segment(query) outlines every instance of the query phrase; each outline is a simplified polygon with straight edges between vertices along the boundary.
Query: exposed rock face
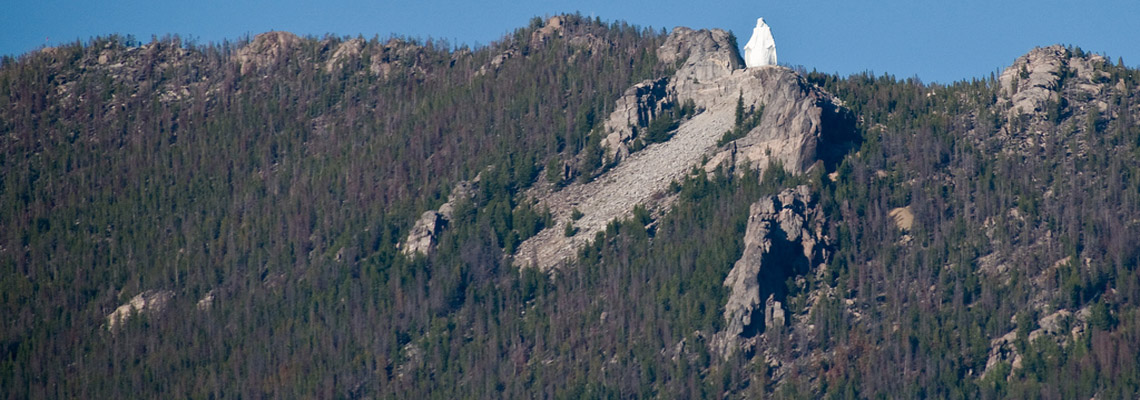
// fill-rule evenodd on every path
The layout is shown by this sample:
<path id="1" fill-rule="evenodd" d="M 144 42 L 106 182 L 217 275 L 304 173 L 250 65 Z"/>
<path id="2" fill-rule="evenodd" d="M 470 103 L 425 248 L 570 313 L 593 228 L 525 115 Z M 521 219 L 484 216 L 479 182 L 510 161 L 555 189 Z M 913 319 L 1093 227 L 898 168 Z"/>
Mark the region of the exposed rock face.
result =
<path id="1" fill-rule="evenodd" d="M 588 27 L 589 21 L 579 17 L 565 15 L 550 17 L 532 31 L 529 40 L 525 46 L 521 43 L 512 43 L 491 59 L 489 63 L 484 65 L 476 72 L 476 76 L 480 76 L 497 71 L 505 61 L 518 57 L 525 57 L 536 49 L 541 49 L 554 40 L 559 38 L 565 40 L 574 50 L 570 56 L 571 61 L 580 54 L 588 54 L 600 51 L 609 47 L 612 43 L 598 36 Z"/>
<path id="2" fill-rule="evenodd" d="M 1097 81 L 1107 81 L 1110 76 L 1107 72 L 1096 69 L 1107 61 L 1103 56 L 1094 54 L 1076 56 L 1064 46 L 1054 45 L 1043 48 L 1037 48 L 1018 58 L 1011 66 L 1004 70 L 999 79 L 1002 91 L 1003 99 L 1010 101 L 1010 114 L 1015 115 L 1023 113 L 1043 115 L 1048 111 L 1045 107 L 1049 101 L 1057 102 L 1061 100 L 1063 86 L 1092 95 L 1097 94 L 1101 88 Z"/>
<path id="3" fill-rule="evenodd" d="M 1127 85 L 1123 79 L 1114 80 L 1113 76 L 1105 68 L 1108 62 L 1103 56 L 1087 53 L 1057 45 L 1037 48 L 1018 58 L 999 77 L 1000 90 L 995 102 L 999 122 L 1003 117 L 1008 123 L 1001 124 L 999 129 L 991 128 L 998 124 L 988 116 L 980 119 L 974 138 L 990 151 L 1026 154 L 1033 154 L 1043 150 L 1047 141 L 1066 141 L 1074 134 L 1086 133 L 1087 120 L 1099 118 L 1107 119 L 1115 117 L 1110 106 L 1116 96 L 1126 96 L 1138 87 Z M 1082 157 L 1084 149 L 1078 146 L 1072 153 Z"/>
<path id="4" fill-rule="evenodd" d="M 727 358 L 743 346 L 754 344 L 754 337 L 769 327 L 786 325 L 786 315 L 782 305 L 787 294 L 785 285 L 788 278 L 802 275 L 826 262 L 828 239 L 824 234 L 826 219 L 806 186 L 800 186 L 760 200 L 752 205 L 744 241 L 744 252 L 726 278 L 724 285 L 732 289 L 723 314 L 727 327 L 710 341 L 713 351 Z M 759 320 L 760 315 L 764 316 L 763 321 Z"/>
<path id="5" fill-rule="evenodd" d="M 705 30 L 694 30 L 684 27 L 676 27 L 657 52 L 660 61 L 666 63 L 675 63 L 683 60 L 683 64 L 675 76 L 679 78 L 691 78 L 695 80 L 714 80 L 719 79 L 738 69 L 742 68 L 744 64 L 737 50 L 733 45 L 729 33 L 719 29 Z"/>
<path id="6" fill-rule="evenodd" d="M 473 193 L 473 185 L 479 182 L 479 176 L 471 182 L 461 182 L 454 187 L 448 199 L 438 210 L 426 210 L 415 223 L 408 236 L 400 245 L 401 252 L 407 256 L 411 257 L 417 254 L 429 255 L 437 245 L 439 236 L 450 222 L 455 205 L 460 201 L 470 199 Z"/>
<path id="7" fill-rule="evenodd" d="M 405 71 L 413 76 L 425 74 L 426 70 L 420 65 L 421 47 L 416 44 L 393 38 L 375 50 L 371 56 L 369 69 L 372 73 L 385 79 L 389 78 L 396 71 Z"/>
<path id="8" fill-rule="evenodd" d="M 786 324 L 785 313 L 782 303 L 775 300 L 775 294 L 769 295 L 765 305 L 765 327 L 770 327 L 783 326 Z"/>
<path id="9" fill-rule="evenodd" d="M 427 255 L 433 250 L 437 242 L 438 236 L 446 225 L 447 221 L 440 213 L 434 210 L 430 210 L 424 212 L 414 225 L 403 245 L 401 251 L 406 255 L 411 256 L 417 253 Z"/>
<path id="10" fill-rule="evenodd" d="M 1037 322 L 1038 328 L 1031 331 L 1024 338 L 1028 343 L 1032 343 L 1043 337 L 1050 339 L 1063 348 L 1067 347 L 1077 341 L 1088 327 L 1090 310 L 1087 306 L 1074 313 L 1067 310 L 1060 310 L 1041 317 Z M 1014 330 L 1000 337 L 991 340 L 991 346 L 985 368 L 981 375 L 983 377 L 993 374 L 998 364 L 1004 362 L 1009 363 L 1010 369 L 1008 373 L 1012 375 L 1023 367 L 1023 359 L 1016 344 L 1018 337 L 1018 331 Z"/>
<path id="11" fill-rule="evenodd" d="M 214 290 L 211 290 L 197 302 L 197 308 L 203 311 L 207 310 L 211 308 L 215 299 Z"/>
<path id="12" fill-rule="evenodd" d="M 742 72 L 736 86 L 738 95 L 742 94 L 746 108 L 763 108 L 763 115 L 759 124 L 744 137 L 717 153 L 713 160 L 729 160 L 739 166 L 746 162 L 757 168 L 764 168 L 771 162 L 778 162 L 788 171 L 795 173 L 805 172 L 817 161 L 821 160 L 830 165 L 839 160 L 856 138 L 854 132 L 854 117 L 850 111 L 837 105 L 839 100 L 806 82 L 801 76 L 781 67 L 770 66 L 749 69 Z M 707 164 L 709 170 L 716 166 L 716 162 Z"/>
<path id="13" fill-rule="evenodd" d="M 300 39 L 292 33 L 279 31 L 274 31 L 257 35 L 250 44 L 238 50 L 237 55 L 241 74 L 246 74 L 261 69 L 270 67 L 287 58 L 299 43 Z"/>
<path id="14" fill-rule="evenodd" d="M 837 106 L 838 100 L 808 83 L 792 70 L 776 66 L 745 69 L 728 33 L 720 30 L 695 30 L 678 27 L 658 50 L 658 58 L 663 62 L 681 65 L 673 76 L 642 82 L 627 91 L 605 122 L 607 158 L 617 166 L 587 184 L 575 183 L 556 192 L 534 190 L 530 194 L 538 199 L 539 206 L 549 208 L 555 219 L 555 224 L 520 244 L 515 256 L 517 264 L 548 269 L 571 257 L 612 219 L 626 217 L 637 204 L 648 204 L 654 210 L 669 200 L 662 195 L 672 181 L 680 180 L 706 156 L 742 165 L 749 160 L 754 168 L 764 168 L 769 160 L 782 160 L 786 170 L 795 173 L 804 172 L 820 159 L 843 154 L 847 148 L 842 144 L 854 137 L 853 119 L 849 111 Z M 631 153 L 629 149 L 648 122 L 664 110 L 691 100 L 696 105 L 697 114 L 679 125 L 670 139 Z M 717 146 L 718 140 L 734 126 L 736 102 L 742 95 L 746 107 L 765 107 L 761 123 L 746 136 L 723 149 Z M 572 223 L 580 233 L 566 238 L 562 229 L 575 207 L 585 215 Z"/>
<path id="15" fill-rule="evenodd" d="M 637 84 L 626 90 L 622 97 L 617 100 L 614 110 L 604 124 L 604 129 L 609 133 L 603 143 L 604 147 L 611 150 L 610 156 L 621 160 L 629 155 L 629 145 L 634 139 L 634 127 L 647 127 L 651 120 L 661 113 L 664 108 L 672 108 L 674 100 L 668 93 L 669 78 L 660 78 L 655 80 L 647 80 Z"/>
<path id="16" fill-rule="evenodd" d="M 531 36 L 530 45 L 533 47 L 538 47 L 557 35 L 561 35 L 563 31 L 563 19 L 559 16 L 555 16 L 546 20 L 544 26 L 534 31 Z"/>
<path id="17" fill-rule="evenodd" d="M 1012 66 L 1004 70 L 1000 78 L 1000 82 L 1003 94 L 1010 97 L 1012 101 L 1012 110 L 1019 113 L 1034 113 L 1042 110 L 1045 102 L 1058 99 L 1057 89 L 1060 78 L 1059 73 L 1067 58 L 1065 48 L 1058 46 L 1036 49 L 1018 59 Z"/>
<path id="18" fill-rule="evenodd" d="M 754 29 L 751 38 L 744 48 L 745 54 L 744 59 L 748 68 L 770 65 L 777 65 L 777 56 L 775 43 L 770 28 L 765 22 L 763 18 L 758 18 L 756 27 Z"/>
<path id="19" fill-rule="evenodd" d="M 359 38 L 354 38 L 346 41 L 337 46 L 331 57 L 326 61 L 325 66 L 326 72 L 331 73 L 336 69 L 342 66 L 351 59 L 358 58 L 364 48 L 365 42 Z"/>
<path id="20" fill-rule="evenodd" d="M 682 27 L 675 29 L 658 51 L 658 58 L 667 63 L 675 63 L 684 57 L 685 61 L 674 76 L 642 82 L 627 91 L 617 102 L 617 106 L 605 123 L 607 135 L 604 144 L 608 149 L 608 156 L 619 160 L 629 155 L 630 146 L 636 138 L 637 128 L 643 128 L 661 112 L 686 100 L 693 100 L 700 110 L 726 112 L 728 117 L 735 119 L 735 101 L 741 96 L 747 108 L 763 107 L 764 115 L 760 124 L 744 138 L 713 158 L 710 168 L 729 158 L 739 165 L 748 160 L 754 167 L 764 167 L 770 161 L 779 161 L 790 171 L 803 172 L 817 160 L 837 158 L 847 150 L 842 144 L 854 139 L 854 117 L 849 111 L 837 105 L 839 101 L 832 96 L 807 83 L 803 78 L 789 69 L 772 66 L 742 70 L 743 64 L 731 43 L 727 33 L 719 30 L 697 31 Z M 820 142 L 830 142 L 828 146 L 821 146 Z"/>
<path id="21" fill-rule="evenodd" d="M 147 290 L 133 297 L 129 302 L 118 307 L 111 313 L 107 317 L 107 330 L 114 330 L 116 325 L 125 321 L 131 316 L 137 313 L 154 313 L 162 311 L 173 296 L 173 292 L 166 290 Z"/>

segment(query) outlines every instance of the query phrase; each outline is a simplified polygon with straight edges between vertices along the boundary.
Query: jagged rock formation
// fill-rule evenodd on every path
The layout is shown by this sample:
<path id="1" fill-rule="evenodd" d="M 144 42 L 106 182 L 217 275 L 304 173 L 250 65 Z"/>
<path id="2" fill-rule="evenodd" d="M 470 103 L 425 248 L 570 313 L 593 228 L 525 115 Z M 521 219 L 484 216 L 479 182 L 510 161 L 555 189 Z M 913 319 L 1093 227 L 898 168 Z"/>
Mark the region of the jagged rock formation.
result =
<path id="1" fill-rule="evenodd" d="M 1069 346 L 1079 339 L 1088 327 L 1088 321 L 1091 314 L 1089 306 L 1074 312 L 1066 310 L 1060 310 L 1044 316 L 1037 321 L 1038 328 L 1031 331 L 1023 338 L 1028 343 L 1032 343 L 1043 337 L 1048 338 L 1064 348 Z M 980 376 L 984 378 L 994 373 L 1000 368 L 995 368 L 998 364 L 1004 362 L 1009 364 L 1008 374 L 1012 375 L 1024 367 L 1023 358 L 1017 348 L 1018 331 L 1014 330 L 1000 337 L 991 340 L 991 347 L 984 370 Z M 1009 379 L 1007 375 L 1001 379 Z"/>
<path id="2" fill-rule="evenodd" d="M 237 57 L 241 74 L 246 74 L 275 65 L 290 56 L 299 44 L 300 38 L 290 32 L 276 31 L 256 35 L 251 43 L 237 51 Z"/>
<path id="3" fill-rule="evenodd" d="M 114 330 L 117 325 L 125 321 L 133 315 L 143 313 L 156 313 L 162 311 L 174 294 L 168 290 L 147 290 L 133 297 L 129 302 L 118 307 L 106 317 L 107 320 L 106 325 L 108 330 Z"/>
<path id="4" fill-rule="evenodd" d="M 825 233 L 826 219 L 806 185 L 758 200 L 750 208 L 750 214 L 744 241 L 744 252 L 724 281 L 724 285 L 732 289 L 724 311 L 725 329 L 715 335 L 710 344 L 714 352 L 726 358 L 742 347 L 751 347 L 757 335 L 769 327 L 786 324 L 787 318 L 782 304 L 787 293 L 785 285 L 788 278 L 804 275 L 814 268 L 822 268 L 829 255 L 826 249 L 829 240 Z"/>
<path id="5" fill-rule="evenodd" d="M 561 35 L 564 30 L 563 23 L 563 19 L 559 16 L 554 16 L 545 21 L 544 26 L 534 31 L 531 36 L 530 45 L 533 47 L 538 47 L 557 35 Z"/>
<path id="6" fill-rule="evenodd" d="M 775 43 L 770 28 L 765 22 L 763 18 L 758 18 L 756 27 L 754 28 L 752 36 L 744 48 L 745 54 L 745 62 L 748 68 L 770 65 L 777 65 L 777 56 Z"/>
<path id="7" fill-rule="evenodd" d="M 1010 102 L 1010 115 L 1015 116 L 1019 114 L 1034 114 L 1043 115 L 1048 111 L 1046 107 L 1048 103 L 1061 101 L 1061 94 L 1062 85 L 1067 84 L 1085 93 L 1094 94 L 1098 93 L 1101 87 L 1094 82 L 1110 77 L 1107 72 L 1097 70 L 1096 65 L 1103 65 L 1106 61 L 1103 56 L 1093 54 L 1085 57 L 1076 57 L 1066 48 L 1060 45 L 1054 45 L 1049 47 L 1037 48 L 1018 58 L 1011 66 L 1004 70 L 1000 77 L 1000 83 L 1003 97 Z"/>
<path id="8" fill-rule="evenodd" d="M 604 141 L 604 146 L 609 152 L 608 157 L 620 159 L 630 156 L 629 146 L 634 138 L 634 126 L 644 127 L 649 125 L 650 121 L 666 109 L 674 106 L 674 100 L 668 94 L 669 78 L 659 78 L 661 79 L 643 81 L 626 90 L 622 97 L 616 101 L 615 109 L 604 123 L 605 132 L 610 132 Z"/>
<path id="9" fill-rule="evenodd" d="M 470 199 L 474 192 L 474 185 L 480 181 L 478 176 L 471 182 L 460 182 L 452 190 L 447 201 L 436 210 L 426 210 L 415 223 L 408 236 L 399 246 L 402 253 L 407 256 L 411 257 L 417 254 L 429 255 L 434 249 L 438 242 L 438 238 L 451 219 L 455 205 L 459 202 Z"/>
<path id="10" fill-rule="evenodd" d="M 1110 106 L 1116 97 L 1126 97 L 1138 87 L 1126 84 L 1124 79 L 1111 75 L 1106 67 L 1111 63 L 1102 56 L 1070 49 L 1060 45 L 1037 48 L 1018 58 L 999 77 L 1000 90 L 995 103 L 997 117 L 1009 121 L 994 132 L 990 129 L 995 123 L 984 118 L 976 124 L 984 128 L 975 131 L 975 138 L 992 150 L 1010 153 L 1030 154 L 1039 152 L 1051 140 L 1066 141 L 1072 134 L 1086 133 L 1089 119 L 1112 119 L 1118 116 Z M 1079 156 L 1084 154 L 1083 145 L 1071 149 L 1072 154 Z"/>
<path id="11" fill-rule="evenodd" d="M 552 16 L 543 22 L 531 32 L 530 39 L 527 43 L 529 49 L 519 43 L 514 43 L 493 57 L 488 64 L 482 65 L 475 75 L 480 76 L 492 72 L 497 72 L 504 62 L 516 57 L 525 56 L 531 51 L 542 48 L 556 38 L 565 39 L 571 46 L 589 53 L 594 53 L 612 45 L 608 41 L 596 35 L 583 24 L 581 19 L 562 16 Z"/>
<path id="12" fill-rule="evenodd" d="M 740 86 L 746 108 L 763 107 L 763 115 L 759 125 L 745 136 L 718 152 L 705 167 L 710 170 L 719 164 L 726 161 L 738 166 L 748 163 L 755 168 L 764 168 L 771 162 L 779 163 L 786 170 L 796 173 L 805 172 L 819 160 L 831 165 L 837 162 L 855 140 L 852 114 L 828 94 L 809 84 L 800 76 L 780 67 L 749 68 Z"/>
<path id="13" fill-rule="evenodd" d="M 401 245 L 401 252 L 406 255 L 412 256 L 418 253 L 426 255 L 430 253 L 437 243 L 438 237 L 446 225 L 448 220 L 440 213 L 435 210 L 428 210 L 423 213 L 420 218 L 416 221 L 407 238 Z"/>
<path id="14" fill-rule="evenodd" d="M 625 216 L 638 204 L 648 204 L 655 209 L 669 200 L 662 194 L 671 182 L 681 179 L 705 157 L 711 156 L 714 161 L 765 167 L 769 161 L 780 161 L 789 172 L 802 173 L 820 159 L 833 159 L 846 151 L 845 144 L 854 138 L 853 118 L 832 96 L 813 86 L 792 70 L 776 66 L 745 69 L 728 33 L 721 30 L 693 30 L 679 26 L 658 50 L 659 61 L 681 65 L 674 75 L 642 82 L 627 90 L 604 124 L 608 163 L 617 165 L 589 183 L 572 185 L 555 192 L 545 189 L 534 189 L 530 194 L 551 211 L 557 223 L 521 244 L 515 256 L 519 265 L 549 268 L 574 255 L 576 248 L 588 241 L 611 220 Z M 629 151 L 649 122 L 663 111 L 689 101 L 696 105 L 698 114 L 680 124 L 669 140 L 648 146 L 636 152 Z M 735 107 L 740 97 L 748 108 L 763 107 L 765 111 L 759 125 L 744 137 L 721 149 L 716 143 L 735 123 Z M 571 220 L 570 213 L 575 207 L 585 215 L 573 223 L 580 233 L 566 238 L 561 228 Z"/>
<path id="15" fill-rule="evenodd" d="M 422 76 L 427 70 L 419 63 L 422 56 L 422 49 L 419 45 L 399 39 L 393 38 L 382 46 L 374 50 L 371 56 L 369 68 L 370 72 L 385 79 L 389 78 L 394 72 L 403 71 L 412 76 Z"/>
<path id="16" fill-rule="evenodd" d="M 329 58 L 325 63 L 325 69 L 327 73 L 331 73 L 338 68 L 342 67 L 347 62 L 352 59 L 360 57 L 361 52 L 364 48 L 365 44 L 364 40 L 359 38 L 355 38 L 346 41 L 338 45 Z"/>

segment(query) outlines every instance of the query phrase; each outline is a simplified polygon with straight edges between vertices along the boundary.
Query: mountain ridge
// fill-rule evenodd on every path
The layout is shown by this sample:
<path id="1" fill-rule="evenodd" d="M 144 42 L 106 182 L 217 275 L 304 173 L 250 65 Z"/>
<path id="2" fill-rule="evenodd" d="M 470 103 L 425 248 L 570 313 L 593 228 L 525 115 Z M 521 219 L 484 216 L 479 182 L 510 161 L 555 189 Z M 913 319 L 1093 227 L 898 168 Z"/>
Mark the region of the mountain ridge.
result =
<path id="1" fill-rule="evenodd" d="M 679 28 L 670 34 L 573 14 L 532 22 L 486 48 L 466 49 L 435 41 L 299 37 L 277 32 L 234 43 L 203 46 L 168 38 L 142 44 L 113 36 L 7 59 L 0 66 L 0 305 L 0 391 L 14 397 L 461 397 L 468 398 L 589 397 L 831 397 L 1128 398 L 1140 392 L 1140 280 L 1137 275 L 1140 203 L 1139 72 L 1071 46 L 1032 50 L 999 76 L 944 85 L 863 73 L 845 77 L 782 67 L 743 69 L 730 32 Z M 525 254 L 543 239 L 554 243 L 556 269 L 528 268 Z"/>

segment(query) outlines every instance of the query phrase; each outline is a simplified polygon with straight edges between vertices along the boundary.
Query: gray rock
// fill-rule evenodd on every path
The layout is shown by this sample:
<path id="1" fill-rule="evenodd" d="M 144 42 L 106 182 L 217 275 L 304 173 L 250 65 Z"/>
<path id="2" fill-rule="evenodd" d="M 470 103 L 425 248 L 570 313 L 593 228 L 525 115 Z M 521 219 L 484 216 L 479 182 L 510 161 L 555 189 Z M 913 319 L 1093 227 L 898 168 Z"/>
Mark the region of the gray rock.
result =
<path id="1" fill-rule="evenodd" d="M 442 231 L 447 222 L 444 218 L 442 214 L 434 210 L 430 210 L 424 212 L 421 216 L 415 223 L 407 238 L 401 247 L 401 251 L 408 256 L 412 256 L 417 253 L 428 255 L 434 248 L 438 241 L 438 236 Z"/>
<path id="2" fill-rule="evenodd" d="M 421 63 L 423 56 L 422 47 L 414 43 L 392 38 L 382 46 L 375 47 L 370 57 L 369 71 L 383 79 L 387 79 L 397 72 L 405 73 L 411 76 L 423 76 L 426 72 Z"/>
<path id="3" fill-rule="evenodd" d="M 1017 59 L 1000 74 L 999 81 L 1000 88 L 995 104 L 999 121 L 990 120 L 988 115 L 980 119 L 972 136 L 982 148 L 1013 154 L 1033 154 L 1045 149 L 1046 143 L 1054 140 L 1068 141 L 1076 134 L 1087 134 L 1085 122 L 1091 113 L 1116 112 L 1109 107 L 1115 96 L 1126 95 L 1130 87 L 1112 81 L 1110 73 L 1104 68 L 1108 62 L 1104 56 L 1074 51 L 1060 45 L 1035 49 Z M 1087 149 L 1079 143 L 1071 154 L 1081 157 Z M 1002 118 L 1006 123 L 998 124 Z"/>
<path id="4" fill-rule="evenodd" d="M 292 33 L 280 31 L 273 31 L 258 35 L 247 45 L 238 50 L 237 57 L 242 75 L 270 67 L 282 61 L 290 55 L 301 39 Z"/>
<path id="5" fill-rule="evenodd" d="M 622 159 L 629 155 L 629 145 L 634 139 L 634 127 L 647 127 L 650 121 L 662 112 L 663 108 L 672 107 L 674 102 L 674 97 L 669 95 L 667 89 L 670 77 L 664 77 L 654 80 L 648 80 L 641 82 L 626 90 L 622 97 L 616 101 L 615 109 L 604 123 L 604 130 L 609 133 L 602 144 L 609 150 L 609 157 L 613 158 Z"/>
<path id="6" fill-rule="evenodd" d="M 563 23 L 563 18 L 560 16 L 555 16 L 547 19 L 542 27 L 534 31 L 531 36 L 530 45 L 535 48 L 539 48 L 553 37 L 561 36 L 564 30 Z"/>
<path id="7" fill-rule="evenodd" d="M 637 137 L 633 127 L 647 127 L 650 120 L 665 110 L 691 99 L 701 112 L 719 111 L 734 119 L 736 102 L 742 97 L 747 108 L 763 108 L 763 116 L 759 125 L 732 146 L 714 153 L 705 167 L 710 171 L 726 161 L 738 166 L 747 163 L 756 168 L 764 168 L 771 162 L 781 163 L 786 170 L 797 173 L 805 171 L 820 159 L 831 160 L 846 152 L 844 144 L 854 139 L 854 116 L 839 104 L 839 100 L 808 83 L 798 74 L 787 68 L 772 66 L 743 69 L 743 63 L 727 32 L 719 30 L 693 30 L 679 26 L 658 50 L 658 57 L 662 62 L 679 64 L 678 70 L 673 76 L 641 82 L 628 90 L 618 101 L 615 110 L 605 124 L 607 136 L 604 142 L 611 160 L 620 160 L 628 156 L 630 146 Z"/>
<path id="8" fill-rule="evenodd" d="M 590 182 L 572 184 L 558 191 L 533 188 L 528 194 L 537 199 L 538 206 L 550 208 L 555 220 L 552 226 L 563 227 L 576 206 L 586 216 L 573 224 L 581 233 L 568 238 L 558 229 L 546 229 L 523 242 L 515 253 L 515 264 L 550 269 L 575 256 L 577 248 L 587 243 L 613 219 L 626 217 L 639 204 L 658 210 L 667 209 L 672 197 L 665 194 L 671 182 L 683 180 L 694 166 L 701 166 L 707 156 L 714 161 L 704 164 L 707 168 L 721 162 L 763 168 L 771 161 L 781 162 L 792 173 L 804 172 L 819 160 L 833 160 L 847 151 L 846 143 L 854 136 L 854 120 L 835 98 L 812 85 L 788 68 L 773 66 L 744 69 L 738 51 L 725 31 L 676 28 L 658 51 L 659 60 L 680 65 L 675 75 L 642 82 L 626 91 L 605 123 L 607 156 L 614 167 Z M 664 109 L 691 101 L 696 105 L 696 115 L 681 122 L 668 141 L 649 145 L 633 154 L 629 152 L 630 145 L 637 140 L 633 127 L 645 124 Z M 746 107 L 766 105 L 761 123 L 745 137 L 724 148 L 717 145 L 719 139 L 734 126 L 737 101 L 742 95 Z"/>
<path id="9" fill-rule="evenodd" d="M 786 325 L 785 312 L 781 302 L 775 300 L 775 294 L 769 296 L 765 304 L 765 327 L 771 327 L 784 326 Z"/>
<path id="10" fill-rule="evenodd" d="M 169 301 L 175 294 L 169 290 L 147 290 L 135 296 L 128 302 L 118 307 L 106 317 L 106 326 L 108 330 L 114 331 L 116 326 L 126 321 L 132 316 L 136 314 L 151 313 L 156 313 L 162 311 L 166 306 Z"/>
<path id="11" fill-rule="evenodd" d="M 826 244 L 828 239 L 824 234 L 825 219 L 806 186 L 800 186 L 759 200 L 750 207 L 750 215 L 744 239 L 744 251 L 723 283 L 732 290 L 724 310 L 725 329 L 715 335 L 710 344 L 714 352 L 726 358 L 735 353 L 749 338 L 761 333 L 768 327 L 787 325 L 787 317 L 782 305 L 786 294 L 785 283 L 788 277 L 799 276 L 826 262 L 827 255 L 820 243 Z M 753 319 L 762 312 L 764 317 L 763 325 Z"/>
<path id="12" fill-rule="evenodd" d="M 1003 71 L 1000 77 L 1000 82 L 1003 94 L 1011 99 L 1011 114 L 1043 112 L 1046 101 L 1058 101 L 1057 91 L 1062 67 L 1067 67 L 1069 55 L 1067 50 L 1063 46 L 1056 45 L 1048 47 L 1036 49 L 1018 59 L 1013 65 Z"/>
<path id="13" fill-rule="evenodd" d="M 460 181 L 452 190 L 447 201 L 436 210 L 425 211 L 415 223 L 408 236 L 399 246 L 401 252 L 407 256 L 411 257 L 417 254 L 429 255 L 434 249 L 438 242 L 438 238 L 452 218 L 454 207 L 460 201 L 469 199 L 473 196 L 475 184 L 481 179 L 478 175 L 472 182 Z"/>
<path id="14" fill-rule="evenodd" d="M 346 63 L 352 59 L 359 58 L 365 44 L 363 40 L 358 38 L 354 38 L 346 41 L 337 46 L 331 57 L 326 61 L 325 66 L 326 72 L 331 73 L 338 68 L 342 67 Z"/>

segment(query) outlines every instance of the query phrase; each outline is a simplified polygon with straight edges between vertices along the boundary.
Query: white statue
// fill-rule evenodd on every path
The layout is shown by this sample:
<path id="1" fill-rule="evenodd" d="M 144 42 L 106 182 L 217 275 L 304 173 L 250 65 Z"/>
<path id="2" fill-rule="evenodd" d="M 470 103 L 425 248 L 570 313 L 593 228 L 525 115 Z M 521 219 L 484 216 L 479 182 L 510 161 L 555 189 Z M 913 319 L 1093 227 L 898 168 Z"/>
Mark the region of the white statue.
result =
<path id="1" fill-rule="evenodd" d="M 744 56 L 746 67 L 753 67 L 777 64 L 777 56 L 775 44 L 770 28 L 765 22 L 763 18 L 758 18 L 756 27 L 755 27 L 751 38 L 744 47 Z"/>

